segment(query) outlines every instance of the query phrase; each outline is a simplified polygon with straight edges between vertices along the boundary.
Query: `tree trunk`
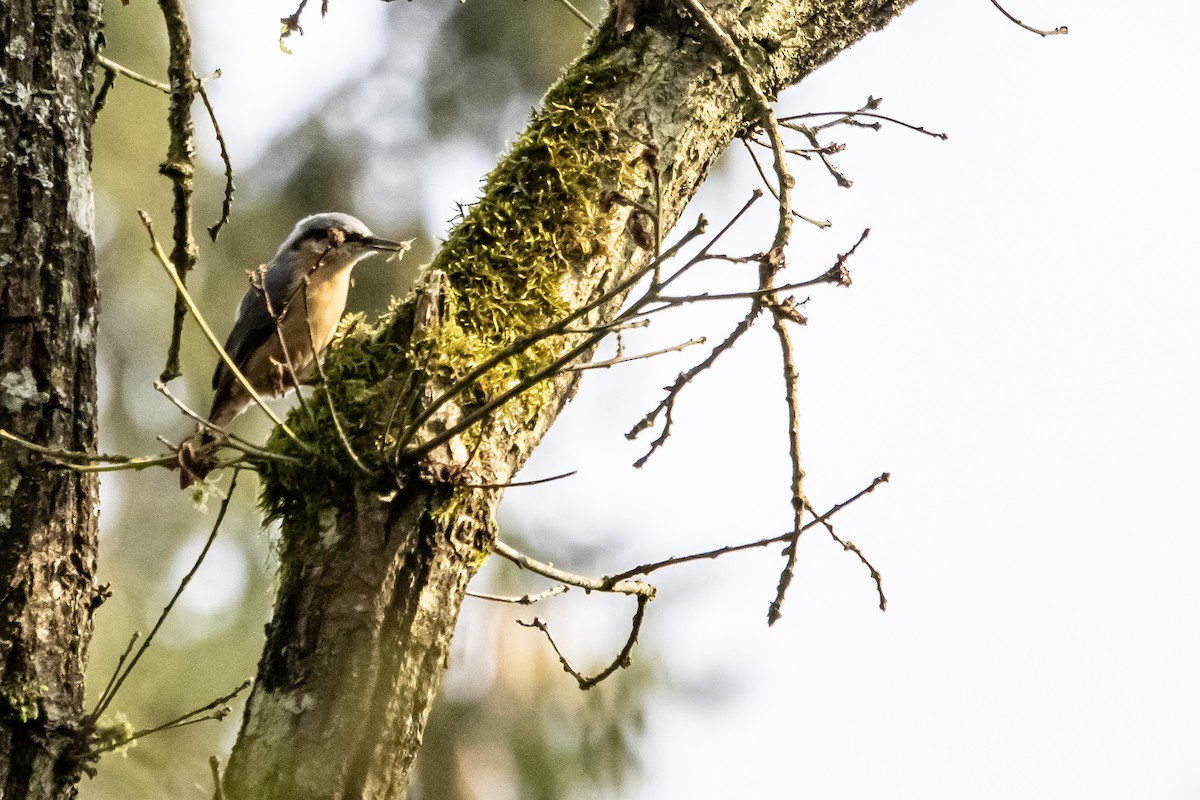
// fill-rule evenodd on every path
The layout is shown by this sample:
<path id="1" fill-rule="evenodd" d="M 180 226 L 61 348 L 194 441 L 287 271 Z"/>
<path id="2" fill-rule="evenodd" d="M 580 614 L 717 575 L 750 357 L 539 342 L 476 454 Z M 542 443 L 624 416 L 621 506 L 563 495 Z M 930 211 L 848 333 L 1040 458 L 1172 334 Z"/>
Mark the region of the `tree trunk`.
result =
<path id="1" fill-rule="evenodd" d="M 100 28 L 100 5 L 96 0 L 13 0 L 0 15 L 0 428 L 53 448 L 92 452 L 96 435 L 96 290 L 91 154 L 93 64 Z M 51 467 L 48 460 L 7 442 L 0 443 L 0 796 L 8 800 L 73 797 L 79 774 L 76 746 L 81 737 L 85 658 L 98 596 L 95 575 L 98 498 L 96 477 Z"/>
<path id="2" fill-rule="evenodd" d="M 350 444 L 376 474 L 370 476 L 354 467 L 327 413 L 312 423 L 297 413 L 289 421 L 316 454 L 276 435 L 272 447 L 304 462 L 271 464 L 264 475 L 263 504 L 284 522 L 279 595 L 259 671 L 224 784 L 233 799 L 402 798 L 430 706 L 439 688 L 457 616 L 468 583 L 490 551 L 501 490 L 468 488 L 467 484 L 504 484 L 520 468 L 576 388 L 578 372 L 560 372 L 496 409 L 482 424 L 464 431 L 452 448 L 420 449 L 432 434 L 427 428 L 414 438 L 418 455 L 391 462 L 378 455 L 405 435 L 404 421 L 470 369 L 505 347 L 603 296 L 650 261 L 644 214 L 622 200 L 654 207 L 653 169 L 660 171 L 663 229 L 668 231 L 731 140 L 757 123 L 761 113 L 743 75 L 679 3 L 643 2 L 633 32 L 619 36 L 611 19 L 594 36 L 589 48 L 550 91 L 529 128 L 489 178 L 484 196 L 454 231 L 431 265 L 447 275 L 445 319 L 426 332 L 410 302 L 375 329 L 350 337 L 328 359 L 329 386 Z M 913 0 L 767 0 L 738 3 L 711 2 L 709 12 L 740 48 L 754 80 L 769 99 L 898 14 Z M 497 366 L 433 420 L 442 430 L 510 389 L 588 343 L 578 335 L 550 337 Z M 580 320 L 578 328 L 610 321 L 624 295 L 618 294 Z M 406 347 L 415 325 L 422 339 Z"/>

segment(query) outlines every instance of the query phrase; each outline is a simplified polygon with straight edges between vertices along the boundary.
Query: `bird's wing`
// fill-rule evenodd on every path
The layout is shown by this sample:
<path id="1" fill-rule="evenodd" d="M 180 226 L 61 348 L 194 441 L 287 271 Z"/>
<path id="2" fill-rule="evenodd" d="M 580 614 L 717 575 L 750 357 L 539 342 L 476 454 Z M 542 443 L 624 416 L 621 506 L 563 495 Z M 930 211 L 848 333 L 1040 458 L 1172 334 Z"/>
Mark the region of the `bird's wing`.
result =
<path id="1" fill-rule="evenodd" d="M 276 323 L 269 312 L 262 289 L 252 285 L 244 296 L 237 313 L 234 325 L 224 346 L 231 359 L 240 369 L 244 369 L 253 353 L 275 334 Z M 271 309 L 277 316 L 285 308 L 298 287 L 300 279 L 287 269 L 276 266 L 267 271 L 264 283 L 271 300 Z M 233 378 L 224 360 L 220 358 L 214 371 L 212 384 L 215 391 L 223 382 Z"/>

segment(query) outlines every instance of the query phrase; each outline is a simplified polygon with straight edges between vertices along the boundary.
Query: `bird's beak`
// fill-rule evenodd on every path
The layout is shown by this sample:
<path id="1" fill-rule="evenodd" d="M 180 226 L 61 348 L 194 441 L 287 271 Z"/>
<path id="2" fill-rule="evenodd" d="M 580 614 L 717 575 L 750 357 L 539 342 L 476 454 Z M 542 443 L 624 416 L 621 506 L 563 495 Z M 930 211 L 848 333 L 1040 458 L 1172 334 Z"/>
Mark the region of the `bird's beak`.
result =
<path id="1" fill-rule="evenodd" d="M 378 237 L 370 236 L 360 238 L 358 244 L 364 248 L 382 252 L 403 252 L 409 249 L 411 242 L 397 242 Z"/>

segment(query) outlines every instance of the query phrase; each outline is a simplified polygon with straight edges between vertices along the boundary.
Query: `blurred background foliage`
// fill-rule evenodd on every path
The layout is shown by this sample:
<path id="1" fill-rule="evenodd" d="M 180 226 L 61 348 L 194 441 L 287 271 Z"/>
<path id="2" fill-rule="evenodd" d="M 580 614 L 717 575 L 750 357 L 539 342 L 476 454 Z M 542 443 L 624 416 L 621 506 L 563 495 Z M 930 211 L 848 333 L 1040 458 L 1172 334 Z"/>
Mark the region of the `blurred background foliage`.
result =
<path id="1" fill-rule="evenodd" d="M 218 84 L 255 76 L 227 74 L 212 86 L 219 120 L 233 142 L 259 123 L 268 136 L 249 162 L 232 146 L 238 188 L 233 219 L 214 245 L 203 232 L 218 216 L 224 181 L 202 105 L 194 108 L 201 155 L 196 183 L 196 229 L 201 255 L 190 285 L 221 336 L 246 285 L 244 272 L 269 259 L 297 218 L 333 209 L 360 215 L 380 235 L 417 241 L 399 270 L 378 260 L 358 267 L 349 307 L 372 314 L 409 286 L 457 210 L 438 177 L 448 170 L 477 169 L 478 178 L 520 128 L 543 91 L 580 48 L 587 30 L 558 3 L 493 0 L 423 9 L 406 2 L 388 6 L 380 56 L 368 70 L 307 101 L 307 113 L 284 120 L 222 114 Z M 578 591 L 531 609 L 467 600 L 444 692 L 433 713 L 413 789 L 413 798 L 554 798 L 611 795 L 637 768 L 636 743 L 642 725 L 644 688 L 655 678 L 652 650 L 643 642 L 632 667 L 585 694 L 563 673 L 541 634 L 513 624 L 536 613 L 549 619 L 581 669 L 592 670 L 618 652 L 633 603 L 585 598 Z M 118 79 L 94 129 L 94 164 L 102 293 L 101 350 L 102 447 L 107 452 L 150 453 L 160 435 L 177 442 L 191 427 L 151 386 L 164 364 L 172 301 L 168 283 L 151 260 L 135 209 L 148 209 L 164 242 L 170 231 L 170 186 L 156 171 L 166 149 L 166 97 L 147 87 Z M 273 597 L 272 531 L 262 530 L 248 479 L 244 481 L 211 554 L 113 707 L 137 728 L 150 727 L 210 701 L 254 673 Z M 172 472 L 107 474 L 102 485 L 101 580 L 112 585 L 113 596 L 99 611 L 90 664 L 90 698 L 95 699 L 134 630 L 147 631 L 200 550 L 217 508 L 194 509 L 178 491 Z M 240 700 L 230 718 L 157 734 L 102 760 L 98 775 L 81 786 L 82 798 L 210 797 L 209 754 L 227 755 L 240 721 Z M 107 4 L 105 55 L 147 76 L 164 79 L 166 55 L 161 18 L 153 3 Z M 196 409 L 207 409 L 213 356 L 190 321 L 184 331 L 184 376 L 171 384 L 172 392 Z M 204 74 L 222 65 L 225 29 L 240 23 L 205 2 L 191 7 L 197 69 Z M 545 588 L 505 565 L 490 564 L 477 582 L 486 590 L 520 594 Z M 251 412 L 236 427 L 250 438 L 264 438 L 267 424 Z M 593 541 L 591 555 L 564 548 L 574 567 L 585 571 L 604 548 Z M 315 2 L 302 21 L 312 35 L 322 23 Z M 253 46 L 278 57 L 276 42 L 269 35 Z M 508 525 L 503 537 L 520 546 L 519 521 Z M 595 0 L 580 5 L 596 20 L 605 9 Z M 331 15 L 356 11 L 344 2 L 333 2 Z M 315 91 L 298 79 L 295 93 Z M 280 2 L 278 17 L 293 11 Z"/>

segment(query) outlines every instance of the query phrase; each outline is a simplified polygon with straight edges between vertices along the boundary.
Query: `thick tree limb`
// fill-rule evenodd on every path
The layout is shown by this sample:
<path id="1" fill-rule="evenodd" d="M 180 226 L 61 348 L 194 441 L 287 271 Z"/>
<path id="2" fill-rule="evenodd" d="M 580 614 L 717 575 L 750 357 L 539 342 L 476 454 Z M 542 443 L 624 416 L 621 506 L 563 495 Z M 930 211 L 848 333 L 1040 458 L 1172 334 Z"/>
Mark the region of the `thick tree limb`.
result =
<path id="1" fill-rule="evenodd" d="M 399 477 L 371 480 L 345 464 L 344 450 L 324 412 L 313 423 L 294 413 L 290 424 L 322 456 L 305 458 L 306 467 L 275 463 L 266 467 L 263 498 L 271 514 L 284 517 L 280 589 L 256 683 L 224 782 L 231 799 L 402 798 L 431 703 L 439 688 L 460 603 L 494 539 L 494 512 L 502 492 L 465 488 L 468 483 L 502 485 L 520 468 L 575 390 L 581 373 L 568 369 L 522 393 L 437 449 L 419 447 L 585 342 L 583 333 L 546 338 L 499 364 L 414 433 L 418 463 L 401 460 Z M 406 431 L 391 431 L 387 419 L 419 419 L 422 404 L 497 352 L 596 299 L 653 259 L 629 231 L 628 217 L 662 199 L 657 215 L 668 230 L 731 141 L 758 123 L 763 111 L 744 75 L 700 28 L 669 3 L 641 6 L 636 29 L 621 36 L 610 18 L 593 36 L 588 50 L 550 91 L 530 127 L 489 178 L 484 196 L 452 234 L 432 264 L 447 277 L 442 326 L 409 349 L 413 306 L 402 306 L 380 329 L 350 338 L 330 357 L 325 369 L 359 456 L 391 451 Z M 738 46 L 761 95 L 769 99 L 901 12 L 912 0 L 767 0 L 753 4 L 713 3 L 705 8 Z M 579 325 L 592 328 L 611 320 L 623 298 L 615 297 L 587 314 Z M 657 148 L 655 177 L 642 156 L 648 147 Z M 294 445 L 277 435 L 272 446 L 295 455 Z M 632 203 L 603 202 L 615 193 Z"/>

